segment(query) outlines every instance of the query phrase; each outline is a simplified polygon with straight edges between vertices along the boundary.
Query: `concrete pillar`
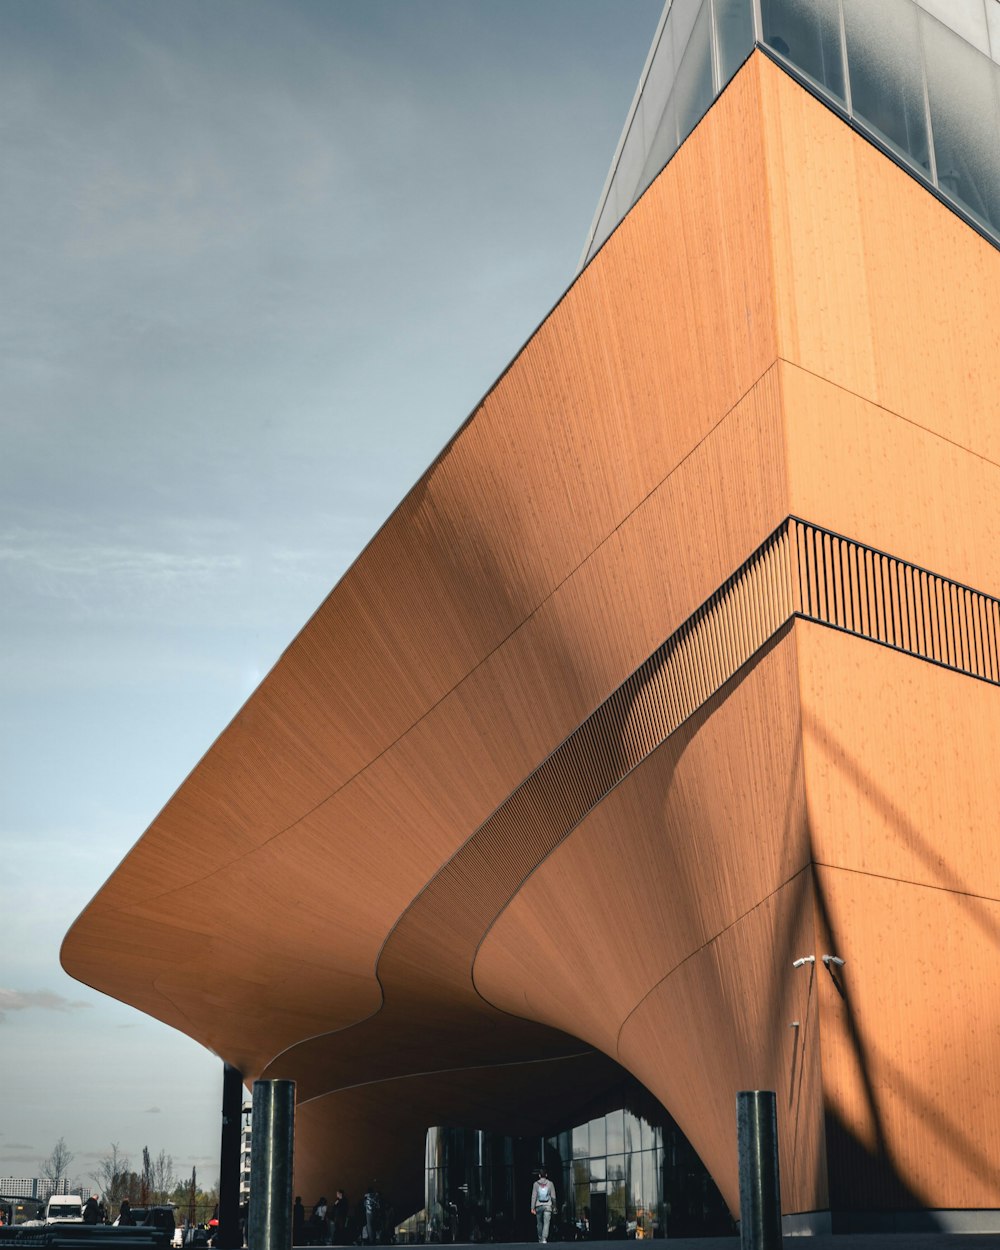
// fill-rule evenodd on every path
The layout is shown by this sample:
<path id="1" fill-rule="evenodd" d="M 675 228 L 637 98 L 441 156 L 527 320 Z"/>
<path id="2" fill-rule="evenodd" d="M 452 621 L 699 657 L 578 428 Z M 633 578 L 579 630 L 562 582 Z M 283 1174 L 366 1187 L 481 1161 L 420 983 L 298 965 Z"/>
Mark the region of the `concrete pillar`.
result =
<path id="1" fill-rule="evenodd" d="M 292 1245 L 292 1190 L 295 1082 L 286 1080 L 258 1080 L 253 1083 L 250 1200 L 248 1244 L 253 1250 L 289 1250 Z"/>
<path id="2" fill-rule="evenodd" d="M 775 1092 L 758 1090 L 737 1092 L 737 1116 L 739 1167 L 741 1250 L 781 1250 L 782 1242 L 776 1106 Z"/>

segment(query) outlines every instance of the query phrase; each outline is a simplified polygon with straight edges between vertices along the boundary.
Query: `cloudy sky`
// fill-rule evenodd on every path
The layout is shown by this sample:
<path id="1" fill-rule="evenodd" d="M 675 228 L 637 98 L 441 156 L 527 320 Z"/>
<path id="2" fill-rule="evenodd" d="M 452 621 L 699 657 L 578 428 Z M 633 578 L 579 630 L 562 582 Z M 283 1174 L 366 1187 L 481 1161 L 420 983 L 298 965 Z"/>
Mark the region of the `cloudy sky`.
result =
<path id="1" fill-rule="evenodd" d="M 136 1161 L 144 1144 L 172 1154 L 178 1172 L 217 1177 L 221 1063 L 188 1039 L 68 979 L 57 962 L 64 932 L 336 581 L 570 282 L 662 5 L 655 0 L 8 0 L 0 5 L 0 204 L 4 297 L 0 305 L 0 900 L 3 940 L 0 957 L 0 1175 L 33 1175 L 60 1135 L 76 1155 L 70 1172 L 85 1184 L 113 1141 Z"/>

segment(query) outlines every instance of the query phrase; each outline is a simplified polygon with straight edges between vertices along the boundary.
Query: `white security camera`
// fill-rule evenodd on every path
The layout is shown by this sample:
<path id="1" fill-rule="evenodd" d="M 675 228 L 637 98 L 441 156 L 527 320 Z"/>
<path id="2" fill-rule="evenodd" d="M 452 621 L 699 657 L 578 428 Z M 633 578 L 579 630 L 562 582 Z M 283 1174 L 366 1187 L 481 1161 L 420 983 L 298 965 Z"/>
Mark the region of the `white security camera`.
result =
<path id="1" fill-rule="evenodd" d="M 839 967 L 844 966 L 845 962 L 843 959 L 833 955 L 827 954 L 821 957 L 823 962 L 828 968 L 832 965 Z"/>
<path id="2" fill-rule="evenodd" d="M 806 964 L 815 964 L 815 956 L 813 955 L 808 956 L 799 958 L 793 961 L 793 967 L 796 968 L 800 967 Z"/>

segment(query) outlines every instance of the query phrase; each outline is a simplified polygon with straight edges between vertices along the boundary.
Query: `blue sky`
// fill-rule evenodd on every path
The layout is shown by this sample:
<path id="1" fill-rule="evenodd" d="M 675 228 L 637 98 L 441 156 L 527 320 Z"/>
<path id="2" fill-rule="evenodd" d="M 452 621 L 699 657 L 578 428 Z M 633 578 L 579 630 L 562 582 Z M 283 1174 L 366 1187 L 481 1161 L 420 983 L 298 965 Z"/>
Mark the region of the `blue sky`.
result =
<path id="1" fill-rule="evenodd" d="M 187 1038 L 70 980 L 58 966 L 58 948 L 65 931 L 337 580 L 569 284 L 658 18 L 662 0 L 9 0 L 0 7 L 0 199 L 5 297 L 0 306 L 0 843 L 4 943 L 0 960 L 0 1061 L 6 1077 L 0 1131 L 0 1175 L 33 1175 L 60 1135 L 76 1155 L 70 1171 L 85 1184 L 113 1140 L 135 1161 L 145 1144 L 172 1154 L 178 1172 L 217 1176 L 221 1063 Z"/>

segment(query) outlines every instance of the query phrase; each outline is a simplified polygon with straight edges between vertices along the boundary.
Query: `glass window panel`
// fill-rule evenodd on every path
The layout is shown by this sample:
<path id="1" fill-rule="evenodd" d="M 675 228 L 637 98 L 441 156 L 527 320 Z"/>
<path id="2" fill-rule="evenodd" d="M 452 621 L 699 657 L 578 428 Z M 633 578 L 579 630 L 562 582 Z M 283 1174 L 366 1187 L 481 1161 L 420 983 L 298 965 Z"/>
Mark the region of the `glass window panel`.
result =
<path id="1" fill-rule="evenodd" d="M 761 8 L 764 42 L 843 102 L 844 98 L 844 80 L 840 34 L 840 15 L 837 0 L 761 0 Z"/>
<path id="2" fill-rule="evenodd" d="M 655 1144 L 654 1137 L 655 1130 L 644 1118 L 640 1120 L 640 1145 L 643 1150 L 647 1150 L 652 1149 Z"/>
<path id="3" fill-rule="evenodd" d="M 675 59 L 674 63 L 675 69 L 682 59 L 695 27 L 701 15 L 704 0 L 674 0 L 667 21 L 667 26 L 672 32 Z"/>
<path id="4" fill-rule="evenodd" d="M 751 0 L 715 0 L 714 7 L 719 55 L 720 85 L 726 85 L 749 54 L 754 45 Z"/>
<path id="5" fill-rule="evenodd" d="M 646 154 L 644 140 L 644 126 L 645 106 L 641 98 L 622 149 L 615 175 L 615 180 L 622 207 L 619 216 L 624 216 L 637 197 L 637 189 L 640 175 L 645 164 Z"/>
<path id="6" fill-rule="evenodd" d="M 853 112 L 920 168 L 929 172 L 930 166 L 925 110 L 922 57 L 917 10 L 910 0 L 881 0 L 875 9 L 868 0 L 844 0 L 844 16 Z"/>
<path id="7" fill-rule="evenodd" d="M 607 1150 L 607 1142 L 606 1125 L 604 1116 L 591 1121 L 589 1126 L 590 1132 L 590 1144 L 592 1156 L 604 1155 Z"/>
<path id="8" fill-rule="evenodd" d="M 645 165 L 641 173 L 637 189 L 641 192 L 645 190 L 662 170 L 676 151 L 679 145 L 676 102 L 672 96 L 667 102 L 649 146 Z"/>
<path id="9" fill-rule="evenodd" d="M 626 1164 L 628 1171 L 628 1185 L 630 1198 L 629 1205 L 630 1219 L 634 1219 L 641 1202 L 642 1166 L 641 1168 L 642 1152 L 637 1152 L 632 1155 L 626 1155 Z"/>
<path id="10" fill-rule="evenodd" d="M 625 1134 L 625 1149 L 627 1153 L 637 1152 L 641 1147 L 641 1134 L 639 1118 L 627 1109 L 624 1114 Z"/>
<path id="11" fill-rule="evenodd" d="M 620 187 L 616 177 L 610 185 L 607 198 L 596 230 L 592 251 L 596 251 L 606 240 L 620 221 L 627 210 L 627 205 L 623 206 Z"/>
<path id="12" fill-rule="evenodd" d="M 665 1197 L 663 1163 L 663 1152 L 660 1148 L 652 1152 L 652 1176 L 651 1180 L 652 1188 L 648 1197 L 651 1209 L 654 1213 L 654 1235 L 665 1236 Z"/>
<path id="13" fill-rule="evenodd" d="M 588 1157 L 590 1153 L 589 1135 L 589 1123 L 572 1128 L 572 1158 Z"/>
<path id="14" fill-rule="evenodd" d="M 637 122 L 641 123 L 642 147 L 632 204 L 639 198 L 676 150 L 677 144 L 675 114 L 673 110 L 667 113 L 668 102 L 675 80 L 674 21 L 668 20 L 665 24 L 645 83 L 637 112 Z"/>
<path id="15" fill-rule="evenodd" d="M 1000 63 L 1000 4 L 990 3 L 987 8 L 987 12 L 990 46 L 990 55 L 994 62 Z"/>
<path id="16" fill-rule="evenodd" d="M 982 0 L 919 0 L 920 6 L 960 35 L 962 39 L 984 54 L 989 55 L 989 37 L 987 24 L 986 7 Z M 991 0 L 991 7 L 996 7 L 996 0 Z"/>
<path id="17" fill-rule="evenodd" d="M 603 1157 L 591 1157 L 589 1163 L 590 1177 L 591 1181 L 601 1181 L 605 1180 L 607 1176 L 606 1165 L 606 1159 Z"/>
<path id="18" fill-rule="evenodd" d="M 992 61 L 978 53 L 951 31 L 933 19 L 921 14 L 932 128 L 939 186 L 944 193 L 953 197 L 995 229 L 1000 228 L 1000 119 L 997 100 L 997 77 L 1000 72 Z"/>
<path id="19" fill-rule="evenodd" d="M 559 1134 L 558 1141 L 558 1151 L 561 1158 L 565 1160 L 569 1160 L 573 1157 L 571 1132 L 565 1131 Z"/>
<path id="20" fill-rule="evenodd" d="M 624 1156 L 608 1157 L 608 1179 L 606 1183 L 607 1195 L 608 1225 L 612 1235 L 624 1233 L 626 1229 L 627 1213 L 627 1194 L 625 1180 L 625 1163 Z"/>
<path id="21" fill-rule="evenodd" d="M 657 1187 L 655 1182 L 656 1160 L 653 1150 L 643 1151 L 639 1158 L 641 1173 L 641 1178 L 639 1196 L 639 1204 L 647 1213 L 655 1210 L 658 1200 Z"/>
<path id="22" fill-rule="evenodd" d="M 609 1155 L 619 1153 L 624 1150 L 624 1113 L 619 1110 L 608 1114 L 605 1118 L 606 1122 L 606 1135 L 607 1151 Z"/>
<path id="23" fill-rule="evenodd" d="M 436 1127 L 432 1127 L 427 1129 L 425 1140 L 425 1168 L 440 1166 L 443 1162 L 443 1153 L 442 1130 Z"/>
<path id="24" fill-rule="evenodd" d="M 645 147 L 649 148 L 654 133 L 673 87 L 676 64 L 674 45 L 674 21 L 668 19 L 664 26 L 645 81 L 642 98 L 646 105 L 644 139 Z"/>
<path id="25" fill-rule="evenodd" d="M 676 110 L 679 138 L 683 141 L 707 111 L 714 99 L 711 56 L 711 30 L 708 0 L 704 0 L 697 12 L 690 36 L 686 43 L 681 43 L 679 30 L 676 46 L 679 54 L 674 90 L 671 97 Z"/>

